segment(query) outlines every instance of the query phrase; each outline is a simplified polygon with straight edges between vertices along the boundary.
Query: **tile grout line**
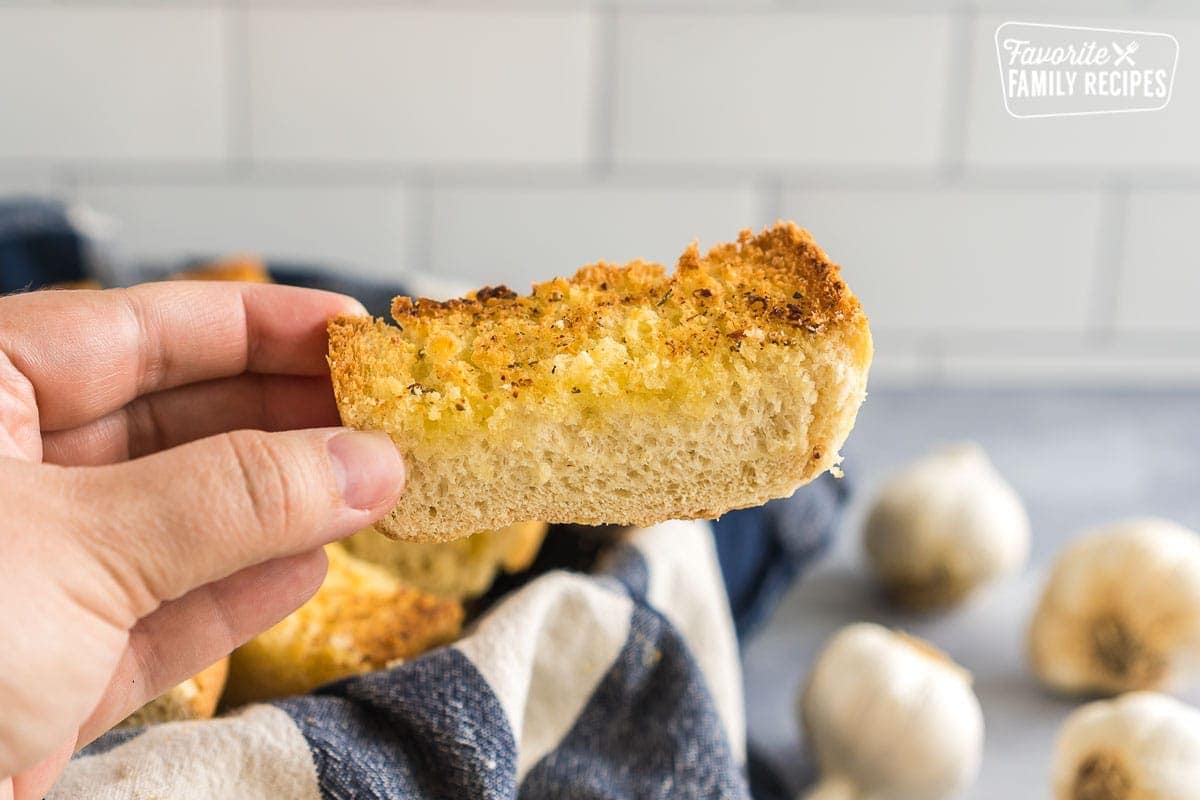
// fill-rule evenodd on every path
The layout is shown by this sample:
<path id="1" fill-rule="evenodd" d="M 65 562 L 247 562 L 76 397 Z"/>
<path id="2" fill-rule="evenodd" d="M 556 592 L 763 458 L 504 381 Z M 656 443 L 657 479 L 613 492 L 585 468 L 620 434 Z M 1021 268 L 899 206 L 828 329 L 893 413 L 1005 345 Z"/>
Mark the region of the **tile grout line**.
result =
<path id="1" fill-rule="evenodd" d="M 1111 346 L 1115 337 L 1119 300 L 1120 284 L 1128 224 L 1129 186 L 1122 180 L 1117 180 L 1111 185 L 1100 216 L 1100 228 L 1097 239 L 1098 249 L 1092 275 L 1094 283 L 1092 288 L 1088 324 L 1093 342 L 1101 346 Z"/>
<path id="2" fill-rule="evenodd" d="M 592 77 L 589 139 L 588 148 L 593 171 L 596 175 L 605 176 L 613 173 L 615 165 L 615 113 L 618 61 L 619 13 L 615 7 L 596 8 L 592 13 L 596 29 L 593 34 L 596 51 L 591 61 L 595 73 Z"/>
<path id="3" fill-rule="evenodd" d="M 104 2 L 95 2 L 91 0 L 9 0 L 0 3 L 0 8 L 36 8 L 55 7 L 63 9 L 143 9 L 151 7 L 143 0 L 104 0 Z M 172 5 L 177 8 L 193 9 L 198 8 L 222 8 L 236 0 L 178 0 Z"/>
<path id="4" fill-rule="evenodd" d="M 82 201 L 80 195 L 82 182 L 81 177 L 76 171 L 65 165 L 58 164 L 50 172 L 51 184 L 55 191 L 61 191 L 68 203 L 78 203 Z"/>
<path id="5" fill-rule="evenodd" d="M 946 97 L 940 154 L 944 176 L 951 181 L 961 179 L 966 169 L 966 152 L 971 82 L 975 53 L 975 29 L 977 14 L 974 7 L 953 13 L 951 18 L 950 33 L 951 39 L 948 66 L 950 73 L 947 80 Z"/>
<path id="6" fill-rule="evenodd" d="M 228 16 L 225 29 L 227 51 L 225 55 L 227 106 L 228 117 L 226 134 L 228 138 L 226 153 L 229 171 L 234 174 L 243 176 L 250 173 L 252 148 L 251 133 L 253 108 L 249 90 L 250 73 L 249 20 L 250 10 L 246 0 L 235 0 L 226 12 Z"/>
<path id="7" fill-rule="evenodd" d="M 942 339 L 936 336 L 929 336 L 917 350 L 927 360 L 926 369 L 925 384 L 929 386 L 943 386 L 948 379 L 949 370 L 947 349 Z"/>
<path id="8" fill-rule="evenodd" d="M 532 11 L 570 12 L 582 9 L 603 7 L 620 9 L 632 14 L 681 16 L 766 14 L 777 15 L 842 13 L 856 15 L 925 16 L 939 14 L 952 14 L 968 8 L 978 10 L 978 3 L 965 4 L 959 0 L 931 0 L 926 5 L 902 6 L 882 0 L 848 6 L 839 0 L 762 0 L 743 6 L 714 2 L 689 5 L 678 3 L 640 3 L 629 0 L 575 0 L 566 4 L 558 0 L 506 0 L 490 3 L 482 0 L 358 0 L 347 0 L 338 6 L 345 9 L 406 9 L 441 8 L 454 12 L 491 12 L 498 13 Z M 1007 6 L 1007 13 L 1032 14 L 1071 11 L 1070 4 L 1047 10 L 1045 4 L 1030 0 L 1015 0 Z M 252 0 L 255 6 L 281 8 L 301 8 L 328 7 L 328 0 Z M 1194 18 L 1196 14 L 1191 9 L 1176 11 L 1173 7 L 1160 7 L 1151 11 L 1166 12 L 1175 17 Z M 105 0 L 108 5 L 139 5 L 147 0 Z M 77 5 L 91 5 L 95 0 L 54 0 L 60 4 Z M 191 5 L 213 5 L 223 0 L 188 0 Z M 40 0 L 24 0 L 28 4 L 36 4 Z"/>
<path id="9" fill-rule="evenodd" d="M 498 3 L 489 3 L 482 0 L 462 0 L 440 3 L 436 0 L 348 0 L 337 5 L 341 10 L 424 10 L 496 14 L 530 12 L 570 13 L 591 8 L 610 8 L 634 15 L 710 16 L 715 15 L 792 15 L 840 13 L 861 16 L 877 15 L 910 16 L 953 15 L 965 10 L 979 11 L 978 3 L 964 5 L 953 0 L 906 7 L 880 0 L 848 7 L 837 0 L 765 0 L 743 7 L 713 3 L 696 5 L 640 4 L 626 0 L 581 0 L 565 5 L 554 0 L 508 0 Z M 0 8 L 153 8 L 144 0 L 0 0 Z M 1141 10 L 1169 18 L 1190 20 L 1200 18 L 1193 8 L 1182 5 L 1144 4 L 1128 0 L 1126 10 L 1130 12 Z M 328 0 L 249 0 L 254 7 L 293 9 L 329 8 Z M 1073 7 L 1068 5 L 1047 9 L 1045 5 L 1030 1 L 1009 3 L 1006 14 L 1069 13 Z M 175 6 L 187 8 L 210 8 L 227 6 L 240 0 L 176 0 Z"/>
<path id="10" fill-rule="evenodd" d="M 766 178 L 755 187 L 757 213 L 760 218 L 756 221 L 760 225 L 768 225 L 784 218 L 784 202 L 785 192 L 784 183 L 781 179 L 772 176 Z"/>
<path id="11" fill-rule="evenodd" d="M 484 162 L 430 163 L 381 159 L 312 161 L 250 158 L 245 168 L 256 177 L 272 182 L 312 184 L 379 184 L 428 176 L 444 182 L 494 186 L 552 186 L 595 180 L 597 173 L 586 161 L 577 164 L 495 163 Z M 725 187 L 759 183 L 771 179 L 812 189 L 846 191 L 945 189 L 948 180 L 934 168 L 880 167 L 806 167 L 791 165 L 766 166 L 751 163 L 710 165 L 657 163 L 614 165 L 602 178 L 630 186 Z M 1117 181 L 1128 191 L 1142 190 L 1179 193 L 1200 192 L 1200 173 L 1115 174 L 1108 178 L 1097 177 L 1091 169 L 1067 170 L 1027 170 L 972 169 L 953 182 L 955 188 L 1003 192 L 1063 192 L 1111 190 Z M 0 173 L 38 168 L 47 171 L 70 169 L 86 178 L 148 185 L 197 181 L 212 182 L 228 177 L 228 160 L 64 158 L 19 159 L 0 157 Z"/>
<path id="12" fill-rule="evenodd" d="M 409 205 L 406 214 L 406 222 L 409 229 L 405 251 L 406 264 L 401 265 L 404 270 L 432 273 L 433 239 L 433 213 L 435 182 L 431 175 L 426 174 L 418 177 L 402 185 Z"/>

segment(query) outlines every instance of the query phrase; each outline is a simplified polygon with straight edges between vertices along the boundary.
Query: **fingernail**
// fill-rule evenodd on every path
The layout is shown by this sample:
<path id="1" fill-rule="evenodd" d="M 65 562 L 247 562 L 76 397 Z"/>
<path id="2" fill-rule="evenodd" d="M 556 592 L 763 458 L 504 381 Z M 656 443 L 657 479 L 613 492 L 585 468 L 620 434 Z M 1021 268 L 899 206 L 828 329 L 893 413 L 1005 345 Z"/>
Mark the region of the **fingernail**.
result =
<path id="1" fill-rule="evenodd" d="M 403 489 L 405 474 L 403 460 L 390 438 L 381 432 L 346 431 L 335 435 L 326 442 L 331 462 L 344 502 L 352 508 L 367 510 L 395 501 Z"/>

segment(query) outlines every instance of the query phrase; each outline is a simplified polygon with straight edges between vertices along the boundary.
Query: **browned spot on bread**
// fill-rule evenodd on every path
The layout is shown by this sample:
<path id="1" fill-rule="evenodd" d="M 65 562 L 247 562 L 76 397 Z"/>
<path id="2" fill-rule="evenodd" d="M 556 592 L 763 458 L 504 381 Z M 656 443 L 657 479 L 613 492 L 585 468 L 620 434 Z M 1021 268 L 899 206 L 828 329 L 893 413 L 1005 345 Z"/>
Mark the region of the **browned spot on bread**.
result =
<path id="1" fill-rule="evenodd" d="M 457 636 L 463 617 L 462 607 L 456 603 L 407 587 L 398 587 L 390 592 L 364 595 L 348 592 L 339 596 L 335 605 L 331 607 L 326 623 L 328 630 L 341 632 L 353 643 L 350 650 L 363 671 L 382 669 L 390 662 L 411 658 L 431 648 L 452 640 Z"/>
<path id="2" fill-rule="evenodd" d="M 489 334 L 508 349 L 507 337 L 548 336 L 568 353 L 572 344 L 609 327 L 615 309 L 632 304 L 655 307 L 674 306 L 685 312 L 671 344 L 704 349 L 716 345 L 708 332 L 749 315 L 761 321 L 771 343 L 786 344 L 801 335 L 859 318 L 863 311 L 840 277 L 840 270 L 804 230 L 787 221 L 756 235 L 743 229 L 737 242 L 714 247 L 703 260 L 694 244 L 680 257 L 676 273 L 668 276 L 661 265 L 639 261 L 620 266 L 600 262 L 580 269 L 571 280 L 558 279 L 535 285 L 530 295 L 520 296 L 504 286 L 482 288 L 468 297 L 442 301 L 396 297 L 391 312 L 401 326 L 413 317 L 453 328 L 468 328 L 490 320 L 499 323 Z M 738 331 L 723 331 L 736 338 Z"/>

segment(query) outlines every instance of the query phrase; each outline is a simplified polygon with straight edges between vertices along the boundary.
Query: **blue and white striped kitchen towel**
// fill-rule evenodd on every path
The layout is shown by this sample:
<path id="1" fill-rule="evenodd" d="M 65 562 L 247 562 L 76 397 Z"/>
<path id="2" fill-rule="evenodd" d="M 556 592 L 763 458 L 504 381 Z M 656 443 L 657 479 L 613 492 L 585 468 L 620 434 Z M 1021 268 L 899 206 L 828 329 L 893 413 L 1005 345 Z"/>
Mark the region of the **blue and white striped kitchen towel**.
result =
<path id="1" fill-rule="evenodd" d="M 50 798 L 264 798 L 622 798 L 749 797 L 743 772 L 745 738 L 739 653 L 710 522 L 670 522 L 629 532 L 592 575 L 557 571 L 542 575 L 497 603 L 459 642 L 383 672 L 342 680 L 306 696 L 250 706 L 217 720 L 173 723 L 107 735 L 69 764 Z"/>

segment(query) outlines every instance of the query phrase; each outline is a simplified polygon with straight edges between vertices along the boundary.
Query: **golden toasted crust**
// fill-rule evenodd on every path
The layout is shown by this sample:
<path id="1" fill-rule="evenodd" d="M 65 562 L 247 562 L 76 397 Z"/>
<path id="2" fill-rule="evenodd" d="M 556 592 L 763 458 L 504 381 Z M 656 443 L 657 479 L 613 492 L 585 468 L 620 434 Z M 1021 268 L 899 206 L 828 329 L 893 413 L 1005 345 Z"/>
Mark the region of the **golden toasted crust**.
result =
<path id="1" fill-rule="evenodd" d="M 484 394 L 519 398 L 523 390 L 559 383 L 554 355 L 572 355 L 619 330 L 632 308 L 649 309 L 674 323 L 653 346 L 659 358 L 702 358 L 718 349 L 792 345 L 835 328 L 866 330 L 866 319 L 858 301 L 840 277 L 840 270 L 806 232 L 790 222 L 778 224 L 757 236 L 742 230 L 738 242 L 715 246 L 703 260 L 695 243 L 681 256 L 676 273 L 668 276 L 661 265 L 637 261 L 621 267 L 601 263 L 583 268 L 569 281 L 561 278 L 535 285 L 530 296 L 519 296 L 505 287 L 486 287 L 466 298 L 441 301 L 396 297 L 391 310 L 399 328 L 360 317 L 334 319 L 330 326 L 330 365 L 343 413 L 370 390 L 360 361 L 373 356 L 357 350 L 362 333 L 372 328 L 397 346 L 423 339 L 429 344 L 412 354 L 419 363 L 409 364 L 411 376 L 431 378 L 396 387 L 426 401 L 436 393 L 443 406 L 462 414 L 466 404 L 445 402 L 476 390 L 481 372 L 497 378 Z M 469 353 L 463 340 L 470 339 Z"/>
<path id="2" fill-rule="evenodd" d="M 117 728 L 136 727 L 165 722 L 195 719 L 205 719 L 213 717 L 226 682 L 229 668 L 229 657 L 221 659 L 143 706 L 116 726 Z"/>
<path id="3" fill-rule="evenodd" d="M 498 533 L 505 538 L 505 551 L 501 562 L 505 572 L 509 574 L 519 573 L 529 568 L 537 557 L 548 530 L 548 526 L 542 522 L 530 521 L 509 526 Z"/>
<path id="4" fill-rule="evenodd" d="M 407 586 L 380 568 L 352 556 L 337 544 L 326 547 L 330 567 L 324 583 L 309 601 L 279 623 L 233 652 L 225 704 L 231 706 L 265 699 L 304 693 L 322 684 L 346 676 L 382 669 L 457 638 L 461 628 L 463 609 L 460 603 L 434 596 Z"/>
<path id="5" fill-rule="evenodd" d="M 500 568 L 511 574 L 528 568 L 536 556 L 547 531 L 547 524 L 538 522 L 521 522 L 496 531 L 484 531 L 454 541 L 444 542 L 421 542 L 397 541 L 383 535 L 371 527 L 343 540 L 342 545 L 353 555 L 383 567 L 408 585 L 439 596 L 460 599 L 477 597 L 488 590 Z"/>
<path id="6" fill-rule="evenodd" d="M 240 282 L 268 283 L 273 282 L 261 258 L 248 255 L 235 255 L 219 259 L 170 276 L 170 280 L 233 281 Z"/>
<path id="7" fill-rule="evenodd" d="M 214 714 L 228 677 L 229 663 L 229 658 L 225 657 L 193 676 L 199 695 L 203 700 L 197 702 L 194 706 L 204 718 L 210 717 Z"/>
<path id="8" fill-rule="evenodd" d="M 436 322 L 447 327 L 489 325 L 489 337 L 476 352 L 477 356 L 496 349 L 506 354 L 525 336 L 547 337 L 554 348 L 569 350 L 609 327 L 610 318 L 632 304 L 681 307 L 686 322 L 663 344 L 668 354 L 685 349 L 696 355 L 737 340 L 748 320 L 768 331 L 770 340 L 782 343 L 831 325 L 850 324 L 863 316 L 860 304 L 840 277 L 840 271 L 806 231 L 787 221 L 754 236 L 750 230 L 741 231 L 737 242 L 717 245 L 702 259 L 695 242 L 682 254 L 675 273 L 669 276 L 661 265 L 636 260 L 622 267 L 601 262 L 580 269 L 570 281 L 561 278 L 535 285 L 531 294 L 523 297 L 503 286 L 483 288 L 465 298 L 441 301 L 400 296 L 393 300 L 391 313 L 401 327 L 414 322 Z M 541 372 L 517 360 L 509 370 L 518 381 L 524 372 Z M 713 316 L 731 323 L 723 330 L 714 325 Z M 586 290 L 568 299 L 570 288 Z M 566 314 L 555 314 L 566 303 Z"/>
<path id="9" fill-rule="evenodd" d="M 533 517 L 551 522 L 646 524 L 671 518 L 706 517 L 783 495 L 833 465 L 864 394 L 872 343 L 865 315 L 828 256 L 793 223 L 780 223 L 756 236 L 747 231 L 702 257 L 694 244 L 685 251 L 673 276 L 658 265 L 637 261 L 623 267 L 596 263 L 572 277 L 538 284 L 523 298 L 501 286 L 445 302 L 396 297 L 392 312 L 399 327 L 364 318 L 339 318 L 330 324 L 330 364 L 336 398 L 345 425 L 388 431 L 412 467 L 407 495 L 378 529 L 397 538 L 443 540 Z"/>

